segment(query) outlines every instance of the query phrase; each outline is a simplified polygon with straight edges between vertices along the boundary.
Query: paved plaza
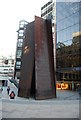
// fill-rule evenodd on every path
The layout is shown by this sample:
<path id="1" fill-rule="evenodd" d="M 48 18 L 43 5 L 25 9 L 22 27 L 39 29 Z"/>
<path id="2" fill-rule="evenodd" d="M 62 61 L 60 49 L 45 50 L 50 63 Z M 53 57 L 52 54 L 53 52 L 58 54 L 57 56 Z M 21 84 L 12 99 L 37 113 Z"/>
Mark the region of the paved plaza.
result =
<path id="1" fill-rule="evenodd" d="M 27 101 L 23 100 L 22 101 L 20 100 L 3 100 L 2 105 L 2 117 L 5 118 L 79 118 L 79 102 L 76 100 L 70 100 L 72 101 L 68 100 L 44 100 L 40 101 L 30 100 L 25 100 Z"/>
<path id="2" fill-rule="evenodd" d="M 57 98 L 53 99 L 41 100 L 35 100 L 31 98 L 30 99 L 22 98 L 18 97 L 17 94 L 18 91 L 16 87 L 10 83 L 11 90 L 14 90 L 16 95 L 16 98 L 13 100 L 10 99 L 8 94 L 7 93 L 6 89 L 8 88 L 5 87 L 3 88 L 2 97 L 0 100 L 0 118 L 79 118 L 79 109 L 80 103 L 79 96 L 78 92 L 74 91 L 70 91 L 66 90 L 67 91 L 59 90 L 57 92 Z"/>

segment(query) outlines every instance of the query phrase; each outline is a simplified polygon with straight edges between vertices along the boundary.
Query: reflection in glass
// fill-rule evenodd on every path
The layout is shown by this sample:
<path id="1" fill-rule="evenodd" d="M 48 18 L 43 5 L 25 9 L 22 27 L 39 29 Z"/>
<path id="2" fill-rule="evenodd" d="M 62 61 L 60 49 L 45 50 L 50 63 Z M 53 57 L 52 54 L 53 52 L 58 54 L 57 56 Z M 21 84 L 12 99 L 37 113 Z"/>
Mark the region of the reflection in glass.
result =
<path id="1" fill-rule="evenodd" d="M 61 4 L 61 2 L 57 2 L 56 7 L 57 11 L 56 12 L 56 17 L 57 29 L 56 27 L 57 33 L 57 41 L 56 58 L 57 74 L 57 80 L 60 81 L 81 81 L 81 61 L 80 63 L 81 55 L 81 29 L 80 25 L 81 27 L 81 22 L 80 20 L 81 16 L 81 12 L 79 8 L 79 4 L 78 2 L 74 3 L 73 1 L 73 3 L 67 2 L 69 3 L 65 2 L 67 3 L 62 2 Z"/>

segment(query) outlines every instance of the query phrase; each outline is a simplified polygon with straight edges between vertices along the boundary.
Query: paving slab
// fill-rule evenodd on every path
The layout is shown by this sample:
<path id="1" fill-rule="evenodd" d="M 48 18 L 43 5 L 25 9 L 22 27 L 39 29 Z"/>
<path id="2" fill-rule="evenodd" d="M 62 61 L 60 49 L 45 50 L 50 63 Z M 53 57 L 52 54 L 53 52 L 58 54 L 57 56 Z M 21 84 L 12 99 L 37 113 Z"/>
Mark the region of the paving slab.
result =
<path id="1" fill-rule="evenodd" d="M 43 100 L 42 102 L 40 101 L 29 100 L 27 101 L 19 101 L 15 100 L 13 103 L 13 100 L 5 100 L 4 98 L 3 102 L 2 115 L 3 118 L 69 118 L 67 117 L 74 118 L 78 118 L 79 116 L 79 100 L 51 100 L 53 101 L 49 100 L 47 101 Z"/>
<path id="2" fill-rule="evenodd" d="M 15 99 L 13 100 L 12 101 L 7 93 L 7 87 L 4 87 L 3 90 L 2 94 L 2 98 L 0 98 L 0 117 L 3 118 L 79 118 L 80 114 L 80 97 L 77 91 L 62 90 L 58 90 L 57 93 L 57 98 L 44 100 L 36 100 L 32 98 L 29 99 L 18 97 L 18 90 L 14 85 L 10 83 L 9 86 L 10 84 L 11 92 L 13 89 L 16 95 Z"/>

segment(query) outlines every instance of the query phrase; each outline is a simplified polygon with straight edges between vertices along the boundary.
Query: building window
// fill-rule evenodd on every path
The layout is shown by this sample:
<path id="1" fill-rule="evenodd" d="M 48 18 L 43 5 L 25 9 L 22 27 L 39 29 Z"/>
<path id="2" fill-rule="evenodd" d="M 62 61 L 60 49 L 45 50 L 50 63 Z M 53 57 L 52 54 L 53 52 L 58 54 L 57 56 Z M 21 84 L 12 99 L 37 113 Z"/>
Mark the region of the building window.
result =
<path id="1" fill-rule="evenodd" d="M 20 69 L 21 65 L 21 61 L 17 61 L 16 64 L 16 69 Z"/>
<path id="2" fill-rule="evenodd" d="M 54 9 L 51 7 L 48 8 L 48 13 L 52 11 Z"/>
<path id="3" fill-rule="evenodd" d="M 8 60 L 5 60 L 4 63 L 7 64 L 8 64 Z"/>
<path id="4" fill-rule="evenodd" d="M 24 30 L 19 30 L 19 34 L 24 32 Z"/>
<path id="5" fill-rule="evenodd" d="M 23 33 L 19 33 L 19 36 L 23 36 Z"/>
<path id="6" fill-rule="evenodd" d="M 20 63 L 22 62 L 18 61 L 17 60 L 16 65 L 20 65 L 19 66 L 22 64 Z"/>
<path id="7" fill-rule="evenodd" d="M 23 51 L 19 50 L 17 52 L 17 56 L 16 54 L 17 58 L 21 58 L 22 52 Z"/>
<path id="8" fill-rule="evenodd" d="M 20 24 L 20 28 L 23 28 L 24 26 L 24 24 Z"/>
<path id="9" fill-rule="evenodd" d="M 18 42 L 23 42 L 23 39 L 18 39 Z"/>
<path id="10" fill-rule="evenodd" d="M 20 47 L 22 47 L 23 43 L 22 42 L 18 42 L 17 46 Z"/>

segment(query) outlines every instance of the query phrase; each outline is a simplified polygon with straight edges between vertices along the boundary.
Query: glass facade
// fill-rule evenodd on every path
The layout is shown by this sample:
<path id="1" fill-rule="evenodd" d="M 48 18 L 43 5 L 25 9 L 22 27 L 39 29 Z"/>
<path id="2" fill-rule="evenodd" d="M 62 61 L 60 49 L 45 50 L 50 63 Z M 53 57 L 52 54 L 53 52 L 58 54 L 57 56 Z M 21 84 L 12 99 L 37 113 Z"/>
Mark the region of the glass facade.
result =
<path id="1" fill-rule="evenodd" d="M 81 58 L 81 2 L 57 2 L 56 5 L 56 25 L 57 23 L 56 27 L 57 39 L 56 43 L 57 41 L 56 50 L 56 58 L 57 74 L 57 80 L 60 81 L 67 81 L 72 82 L 73 80 L 76 84 L 77 83 L 81 82 L 81 60 L 80 62 Z"/>
<path id="2" fill-rule="evenodd" d="M 27 21 L 23 20 L 22 19 L 19 23 L 19 28 L 17 32 L 18 34 L 17 42 L 16 55 L 15 62 L 16 60 L 15 64 L 14 77 L 14 78 L 18 80 L 20 77 L 21 61 L 22 54 L 23 44 L 24 38 L 25 36 L 24 35 L 26 27 L 26 25 L 29 23 Z"/>

